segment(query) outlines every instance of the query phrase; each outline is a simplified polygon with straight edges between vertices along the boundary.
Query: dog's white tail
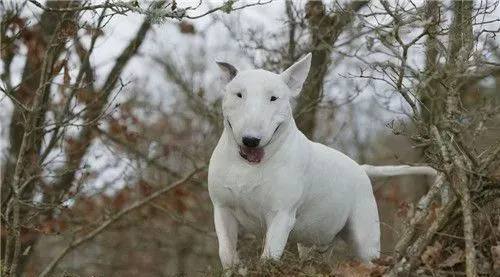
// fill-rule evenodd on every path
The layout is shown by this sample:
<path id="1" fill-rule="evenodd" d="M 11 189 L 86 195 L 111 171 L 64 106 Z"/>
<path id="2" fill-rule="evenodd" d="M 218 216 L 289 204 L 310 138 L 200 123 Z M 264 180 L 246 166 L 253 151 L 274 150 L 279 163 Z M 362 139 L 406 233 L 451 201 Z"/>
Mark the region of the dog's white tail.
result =
<path id="1" fill-rule="evenodd" d="M 437 175 L 437 171 L 431 167 L 427 166 L 411 166 L 407 165 L 389 166 L 380 166 L 364 165 L 360 165 L 362 167 L 369 177 L 384 177 L 406 175 L 428 175 L 435 176 Z"/>

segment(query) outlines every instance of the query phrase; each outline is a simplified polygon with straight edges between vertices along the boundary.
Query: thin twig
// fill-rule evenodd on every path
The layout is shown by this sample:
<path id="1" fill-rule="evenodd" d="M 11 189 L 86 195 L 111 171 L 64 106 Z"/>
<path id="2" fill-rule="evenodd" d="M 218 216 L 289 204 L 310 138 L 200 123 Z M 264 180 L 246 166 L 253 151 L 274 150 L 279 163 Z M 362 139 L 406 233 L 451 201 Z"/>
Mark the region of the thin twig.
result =
<path id="1" fill-rule="evenodd" d="M 23 104 L 11 93 L 11 89 L 7 88 L 1 88 L 0 90 L 11 100 L 13 104 L 17 106 L 26 112 L 31 112 L 32 110 L 28 107 Z"/>
<path id="2" fill-rule="evenodd" d="M 482 172 L 488 168 L 492 162 L 496 160 L 500 155 L 500 141 L 498 141 L 495 148 L 490 153 L 481 163 L 480 173 L 481 172 Z"/>
<path id="3" fill-rule="evenodd" d="M 42 65 L 42 69 L 40 77 L 40 84 L 35 93 L 35 99 L 32 107 L 32 111 L 28 116 L 26 122 L 26 127 L 24 131 L 20 148 L 15 168 L 12 186 L 14 198 L 13 205 L 13 222 L 8 233 L 13 235 L 14 243 L 14 252 L 12 256 L 12 262 L 9 266 L 8 261 L 5 262 L 6 266 L 10 267 L 10 276 L 16 276 L 21 248 L 20 203 L 21 198 L 20 190 L 21 182 L 23 178 L 22 174 L 25 170 L 26 157 L 32 141 L 32 131 L 35 129 L 39 111 L 42 107 L 44 99 L 45 92 L 48 86 L 48 81 L 51 70 L 48 68 L 52 66 L 54 55 L 54 50 L 56 46 L 54 43 L 57 37 L 55 34 L 51 39 L 45 54 L 45 58 Z M 59 22 L 56 28 L 56 30 L 60 28 L 62 22 Z"/>
<path id="4" fill-rule="evenodd" d="M 95 123 L 100 119 L 100 116 L 108 103 L 110 95 L 118 82 L 119 78 L 125 67 L 133 56 L 137 53 L 138 49 L 142 44 L 146 35 L 151 27 L 151 23 L 147 20 L 145 20 L 140 27 L 135 36 L 129 43 L 117 59 L 113 67 L 108 75 L 104 84 L 101 89 L 100 99 L 96 100 L 96 106 L 88 110 L 84 117 L 85 123 L 85 127 L 80 132 L 78 136 L 78 143 L 84 145 L 75 156 L 74 160 L 69 163 L 66 168 L 61 169 L 61 171 L 66 172 L 57 182 L 54 188 L 60 191 L 68 189 L 73 180 L 75 171 L 79 168 L 85 152 L 89 146 L 92 138 L 91 134 Z M 156 2 L 155 6 L 161 5 L 162 2 Z"/>
<path id="5" fill-rule="evenodd" d="M 212 231 L 208 230 L 202 228 L 197 226 L 195 222 L 190 221 L 186 219 L 180 215 L 175 211 L 171 209 L 166 208 L 153 202 L 151 202 L 148 204 L 170 216 L 172 220 L 173 220 L 178 224 L 184 225 L 192 229 L 197 232 L 201 233 L 211 238 L 216 239 L 217 239 L 216 233 Z"/>
<path id="6" fill-rule="evenodd" d="M 425 196 L 421 198 L 417 206 L 418 210 L 415 214 L 410 220 L 408 225 L 402 233 L 402 237 L 398 241 L 394 249 L 395 255 L 395 260 L 400 259 L 409 245 L 417 229 L 415 228 L 419 225 L 423 223 L 429 213 L 431 205 L 430 205 L 439 194 L 442 186 L 445 181 L 444 174 L 439 173 L 433 185 Z"/>
<path id="7" fill-rule="evenodd" d="M 448 220 L 455 208 L 456 198 L 455 198 L 446 203 L 443 207 L 438 214 L 438 216 L 432 223 L 425 233 L 418 238 L 411 246 L 407 248 L 405 252 L 405 256 L 401 257 L 391 269 L 387 276 L 392 277 L 404 276 L 408 276 L 408 274 L 413 268 L 419 260 L 422 253 L 425 248 L 429 242 Z"/>
<path id="8" fill-rule="evenodd" d="M 138 7 L 134 7 L 132 3 L 127 3 L 122 1 L 110 4 L 109 2 L 102 4 L 91 5 L 83 6 L 79 6 L 63 8 L 54 8 L 46 6 L 35 0 L 28 0 L 28 1 L 44 11 L 53 12 L 65 12 L 88 11 L 93 11 L 99 9 L 105 9 L 109 8 L 118 13 L 123 14 L 129 11 L 140 10 Z M 171 17 L 176 17 L 172 15 Z"/>
<path id="9" fill-rule="evenodd" d="M 104 136 L 111 141 L 116 144 L 126 148 L 126 150 L 143 159 L 149 164 L 177 178 L 179 178 L 182 176 L 180 174 L 174 171 L 168 167 L 163 165 L 160 163 L 155 159 L 151 159 L 147 157 L 147 154 L 145 154 L 140 151 L 135 147 L 124 141 L 119 139 L 105 131 L 97 127 L 94 129 L 100 134 Z"/>
<path id="10" fill-rule="evenodd" d="M 462 207 L 463 223 L 463 228 L 465 240 L 466 271 L 468 277 L 472 277 L 476 276 L 475 261 L 476 252 L 473 239 L 474 239 L 474 235 L 472 216 L 472 207 L 470 194 L 468 186 L 469 180 L 465 171 L 466 167 L 462 157 L 457 150 L 453 149 L 454 144 L 450 141 L 444 141 L 436 126 L 432 126 L 431 131 L 435 138 L 441 151 L 443 158 L 445 161 L 446 174 L 451 178 L 456 177 L 456 185 L 451 187 L 455 189 L 456 193 L 460 198 L 460 202 Z M 450 155 L 451 152 L 454 155 Z"/>
<path id="11" fill-rule="evenodd" d="M 124 216 L 133 211 L 141 207 L 176 187 L 184 183 L 194 176 L 195 174 L 200 172 L 208 166 L 206 164 L 195 169 L 186 175 L 181 179 L 153 193 L 149 196 L 140 200 L 133 204 L 125 208 L 102 223 L 102 224 L 86 235 L 73 241 L 69 244 L 62 250 L 59 253 L 45 268 L 39 276 L 40 277 L 45 277 L 49 275 L 60 260 L 68 253 L 80 245 L 90 240 L 102 232 L 113 223 Z"/>
<path id="12" fill-rule="evenodd" d="M 69 115 L 71 106 L 72 100 L 80 88 L 80 85 L 84 75 L 87 75 L 86 77 L 92 79 L 93 76 L 88 76 L 86 69 L 91 69 L 90 60 L 90 56 L 92 53 L 99 34 L 95 31 L 91 38 L 89 49 L 85 54 L 77 76 L 75 82 L 72 86 L 71 92 L 67 99 L 62 112 L 58 115 L 53 132 L 53 134 L 43 153 L 41 154 L 39 160 L 42 164 L 46 158 L 50 153 L 57 142 L 59 138 L 59 133 L 60 129 L 68 119 L 65 119 L 65 116 Z M 97 22 L 97 28 L 100 28 L 103 21 L 106 16 L 106 8 L 103 8 Z M 94 92 L 93 88 L 91 92 Z M 107 0 L 106 4 L 109 2 Z"/>
<path id="13" fill-rule="evenodd" d="M 186 18 L 191 19 L 197 19 L 213 13 L 220 10 L 225 10 L 223 11 L 227 12 L 239 10 L 250 7 L 260 5 L 264 5 L 272 2 L 274 0 L 270 0 L 263 2 L 261 2 L 261 0 L 257 1 L 259 2 L 249 4 L 245 4 L 245 5 L 233 8 L 229 6 L 228 7 L 229 3 L 233 3 L 236 1 L 228 1 L 224 3 L 224 4 L 218 7 L 211 9 L 210 10 L 199 15 L 193 16 L 191 16 L 187 15 Z"/>

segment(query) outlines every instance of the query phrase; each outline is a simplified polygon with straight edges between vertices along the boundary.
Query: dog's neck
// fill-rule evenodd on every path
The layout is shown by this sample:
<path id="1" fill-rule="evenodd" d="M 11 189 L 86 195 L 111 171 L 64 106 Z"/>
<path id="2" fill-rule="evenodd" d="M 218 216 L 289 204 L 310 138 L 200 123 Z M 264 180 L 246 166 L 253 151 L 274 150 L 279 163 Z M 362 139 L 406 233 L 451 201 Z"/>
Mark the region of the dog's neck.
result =
<path id="1" fill-rule="evenodd" d="M 294 119 L 292 118 L 282 123 L 278 131 L 274 135 L 272 139 L 264 148 L 265 154 L 261 164 L 266 163 L 272 157 L 277 153 L 285 149 L 284 145 L 290 145 L 290 141 L 295 139 L 300 132 L 297 127 Z M 237 155 L 239 147 L 229 126 L 226 119 L 224 125 L 223 135 L 228 143 L 229 151 L 234 151 Z"/>

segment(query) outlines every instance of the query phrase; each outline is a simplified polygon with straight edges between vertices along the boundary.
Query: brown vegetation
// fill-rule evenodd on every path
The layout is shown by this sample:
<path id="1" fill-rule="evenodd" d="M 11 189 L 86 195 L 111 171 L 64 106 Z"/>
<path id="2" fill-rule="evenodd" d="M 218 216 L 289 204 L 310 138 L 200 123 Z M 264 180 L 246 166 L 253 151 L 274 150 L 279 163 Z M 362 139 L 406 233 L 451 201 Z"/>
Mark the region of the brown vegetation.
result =
<path id="1" fill-rule="evenodd" d="M 313 53 L 312 69 L 294 109 L 298 125 L 309 138 L 340 148 L 363 163 L 386 164 L 429 164 L 440 172 L 436 181 L 420 177 L 373 180 L 381 217 L 383 256 L 369 269 L 350 259 L 347 250 L 326 253 L 305 261 L 299 261 L 292 245 L 281 262 L 260 263 L 257 259 L 260 239 L 245 237 L 241 250 L 250 262 L 241 266 L 237 274 L 252 276 L 495 276 L 500 270 L 500 67 L 498 1 L 415 2 L 411 1 L 349 1 L 345 4 L 322 1 L 283 2 L 283 27 L 273 33 L 257 29 L 241 30 L 232 20 L 239 9 L 265 9 L 266 1 L 251 1 L 246 4 L 228 0 L 219 6 L 190 6 L 180 1 L 129 2 L 113 1 L 97 4 L 78 1 L 2 1 L 1 9 L 2 108 L 12 106 L 12 113 L 1 119 L 1 139 L 7 139 L 8 149 L 0 155 L 1 175 L 1 276 L 164 276 L 181 275 L 220 276 L 220 271 L 209 198 L 206 187 L 206 165 L 221 131 L 219 96 L 214 96 L 216 80 L 203 81 L 213 75 L 206 50 L 193 47 L 187 55 L 179 57 L 170 52 L 155 56 L 140 51 L 151 34 L 168 25 L 187 38 L 205 40 L 209 29 L 198 25 L 198 19 L 211 17 L 212 25 L 224 26 L 238 47 L 238 55 L 258 66 L 279 72 L 307 52 Z M 118 16 L 128 16 L 141 13 L 143 21 L 103 76 L 99 70 L 100 62 L 93 59 L 107 33 L 106 25 Z M 160 68 L 169 85 L 162 96 L 172 103 L 166 110 L 144 85 L 145 80 L 130 80 L 123 74 L 133 58 L 148 55 L 150 66 Z M 375 127 L 359 123 L 359 118 L 386 123 L 392 134 L 379 130 L 372 134 L 366 130 Z M 354 102 L 363 91 L 374 91 L 366 110 Z M 394 102 L 401 103 L 390 119 L 376 105 L 394 110 Z M 22 64 L 22 72 L 12 72 L 16 64 Z M 88 163 L 109 162 L 103 167 Z M 102 181 L 105 174 L 116 179 Z M 343 96 L 335 95 L 340 90 L 347 90 Z M 128 171 L 116 173 L 121 165 Z M 117 100 L 126 90 L 130 95 Z M 27 13 L 30 9 L 36 11 L 36 17 Z"/>

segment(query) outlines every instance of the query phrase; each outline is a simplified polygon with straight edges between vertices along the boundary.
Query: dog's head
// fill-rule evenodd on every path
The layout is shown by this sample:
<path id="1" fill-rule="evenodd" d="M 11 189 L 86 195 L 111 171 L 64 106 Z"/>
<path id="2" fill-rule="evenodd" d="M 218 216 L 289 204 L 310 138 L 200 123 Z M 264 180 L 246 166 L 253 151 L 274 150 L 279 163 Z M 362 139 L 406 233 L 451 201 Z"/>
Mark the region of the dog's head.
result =
<path id="1" fill-rule="evenodd" d="M 222 107 L 225 123 L 239 147 L 240 155 L 251 163 L 258 163 L 263 159 L 265 147 L 280 133 L 280 126 L 292 120 L 292 112 L 290 99 L 297 96 L 301 90 L 309 71 L 311 62 L 311 55 L 310 53 L 280 74 L 276 74 L 262 69 L 239 71 L 233 66 L 227 63 L 217 62 L 222 71 L 222 79 L 226 86 L 222 103 Z"/>

